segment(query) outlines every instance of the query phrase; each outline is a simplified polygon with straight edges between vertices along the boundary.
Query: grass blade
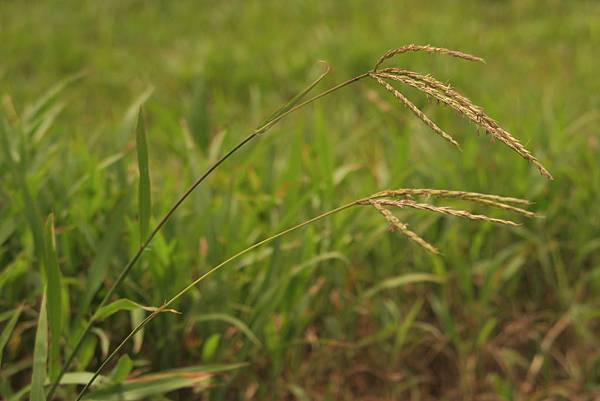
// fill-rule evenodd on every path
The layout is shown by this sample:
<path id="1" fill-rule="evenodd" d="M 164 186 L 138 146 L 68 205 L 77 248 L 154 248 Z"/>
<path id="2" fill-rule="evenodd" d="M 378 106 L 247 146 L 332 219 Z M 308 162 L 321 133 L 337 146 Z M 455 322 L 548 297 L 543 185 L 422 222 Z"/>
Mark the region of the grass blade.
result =
<path id="1" fill-rule="evenodd" d="M 83 70 L 65 78 L 53 86 L 33 104 L 27 107 L 22 116 L 24 121 L 31 121 L 37 117 L 56 101 L 58 96 L 66 87 L 82 78 L 86 74 Z"/>
<path id="2" fill-rule="evenodd" d="M 24 164 L 22 155 L 14 156 L 10 146 L 9 137 L 16 135 L 15 131 L 9 125 L 7 121 L 3 118 L 0 122 L 0 139 L 6 159 L 12 171 L 15 186 L 20 190 L 23 203 L 23 212 L 30 227 L 33 238 L 35 255 L 40 269 L 40 273 L 45 277 L 44 260 L 44 241 L 43 226 L 37 205 L 32 194 L 26 175 L 26 167 Z M 20 158 L 20 160 L 15 160 L 15 157 Z"/>
<path id="3" fill-rule="evenodd" d="M 122 383 L 112 385 L 90 392 L 84 399 L 88 400 L 107 401 L 115 401 L 126 400 L 130 401 L 142 399 L 151 399 L 155 396 L 179 389 L 189 387 L 195 388 L 205 386 L 210 384 L 215 373 L 237 369 L 246 365 L 242 364 L 230 364 L 232 365 L 199 366 L 147 374 L 133 379 L 127 380 Z"/>
<path id="4" fill-rule="evenodd" d="M 216 333 L 209 336 L 204 343 L 202 349 L 202 361 L 206 363 L 213 360 L 220 343 L 221 335 Z"/>
<path id="5" fill-rule="evenodd" d="M 383 281 L 372 288 L 366 291 L 363 296 L 365 298 L 369 298 L 373 296 L 382 290 L 395 288 L 414 283 L 430 282 L 435 283 L 440 283 L 444 280 L 438 276 L 432 274 L 420 273 L 410 273 L 412 274 L 407 274 L 390 278 Z"/>
<path id="6" fill-rule="evenodd" d="M 144 340 L 144 328 L 134 334 L 133 339 L 133 346 L 132 351 L 135 355 L 141 351 Z M 131 327 L 136 327 L 144 320 L 145 316 L 145 312 L 141 309 L 135 309 L 130 311 L 129 316 L 130 314 Z"/>
<path id="7" fill-rule="evenodd" d="M 108 219 L 106 233 L 101 240 L 96 252 L 96 256 L 90 267 L 86 281 L 87 290 L 83 298 L 79 304 L 79 313 L 80 317 L 87 313 L 91 302 L 107 276 L 109 264 L 119 243 L 121 224 L 124 218 L 128 204 L 129 197 L 125 196 L 116 203 L 112 216 Z"/>
<path id="8" fill-rule="evenodd" d="M 230 315 L 222 313 L 215 313 L 211 314 L 206 314 L 198 317 L 194 319 L 192 323 L 196 322 L 207 321 L 221 321 L 226 322 L 230 324 L 240 330 L 251 341 L 257 346 L 261 346 L 261 342 L 258 338 L 246 324 L 240 320 Z"/>
<path id="9" fill-rule="evenodd" d="M 124 115 L 122 122 L 120 126 L 119 131 L 122 135 L 124 141 L 128 141 L 128 136 L 135 127 L 140 110 L 143 104 L 145 104 L 153 93 L 154 89 L 152 86 L 149 86 L 136 98 L 134 100 L 127 109 Z M 125 143 L 118 143 L 119 146 L 125 146 Z"/>
<path id="10" fill-rule="evenodd" d="M 152 307 L 145 306 L 137 303 L 128 299 L 123 298 L 115 301 L 98 309 L 94 315 L 92 320 L 97 321 L 103 320 L 108 317 L 117 312 L 125 310 L 130 311 L 137 309 L 141 309 L 150 312 L 155 312 L 160 310 L 162 312 L 166 312 L 179 313 L 172 309 L 163 309 Z"/>
<path id="11" fill-rule="evenodd" d="M 46 380 L 48 352 L 48 325 L 47 316 L 46 295 L 46 291 L 44 291 L 40 308 L 37 329 L 35 339 L 35 343 L 33 357 L 33 370 L 32 374 L 30 400 L 33 401 L 45 401 L 44 384 Z"/>
<path id="12" fill-rule="evenodd" d="M 0 335 L 0 369 L 2 365 L 2 361 L 3 351 L 6 345 L 22 311 L 23 307 L 19 305 L 19 307 L 15 309 L 9 321 L 6 325 L 2 331 Z"/>
<path id="13" fill-rule="evenodd" d="M 62 329 L 62 279 L 57 257 L 56 250 L 55 232 L 54 223 L 54 216 L 51 214 L 48 218 L 45 231 L 45 249 L 46 278 L 48 318 L 50 333 L 50 352 L 49 375 L 51 379 L 56 377 L 59 369 L 60 349 L 60 341 Z"/>
<path id="14" fill-rule="evenodd" d="M 330 66 L 325 62 L 320 62 L 325 66 L 325 70 L 319 77 L 303 90 L 295 96 L 283 106 L 278 109 L 261 124 L 261 126 L 265 126 L 285 113 L 295 106 L 317 85 L 321 82 L 330 71 Z"/>
<path id="15" fill-rule="evenodd" d="M 139 175 L 139 208 L 140 230 L 140 241 L 143 241 L 148 236 L 151 211 L 151 201 L 150 182 L 148 160 L 148 154 L 145 128 L 143 118 L 142 110 L 141 107 L 138 116 L 136 131 L 136 141 Z"/>
<path id="16" fill-rule="evenodd" d="M 129 356 L 125 353 L 118 361 L 115 367 L 112 371 L 110 375 L 112 381 L 116 383 L 120 383 L 124 381 L 127 377 L 133 368 L 133 362 Z"/>
<path id="17" fill-rule="evenodd" d="M 414 322 L 423 305 L 424 301 L 423 299 L 418 299 L 411 307 L 407 314 L 405 316 L 402 322 L 399 326 L 395 337 L 393 349 L 394 360 L 398 357 L 400 351 L 406 340 L 408 333 Z"/>

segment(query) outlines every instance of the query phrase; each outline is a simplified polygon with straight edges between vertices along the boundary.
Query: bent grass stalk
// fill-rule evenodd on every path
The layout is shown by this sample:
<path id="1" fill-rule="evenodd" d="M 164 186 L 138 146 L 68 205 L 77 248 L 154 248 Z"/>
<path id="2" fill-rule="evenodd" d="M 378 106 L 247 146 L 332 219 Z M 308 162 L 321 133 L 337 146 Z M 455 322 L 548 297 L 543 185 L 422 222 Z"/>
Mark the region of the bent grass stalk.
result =
<path id="1" fill-rule="evenodd" d="M 253 131 L 217 161 L 182 194 L 154 228 L 131 259 L 121 271 L 96 309 L 105 306 L 122 282 L 139 260 L 142 254 L 154 238 L 181 205 L 198 186 L 223 163 L 235 153 L 258 136 L 266 132 L 281 120 L 290 114 L 336 91 L 361 80 L 367 77 L 373 78 L 388 91 L 398 98 L 402 103 L 406 107 L 440 136 L 457 146 L 457 142 L 440 128 L 395 88 L 383 80 L 392 78 L 384 75 L 395 69 L 378 70 L 382 63 L 402 53 L 423 51 L 429 53 L 436 53 L 464 59 L 470 61 L 484 61 L 481 58 L 461 52 L 427 45 L 416 45 L 412 44 L 397 49 L 393 49 L 385 53 L 377 62 L 373 69 L 334 86 L 306 100 L 302 101 L 306 94 L 316 86 L 329 72 L 329 67 L 310 85 L 285 105 L 279 109 L 258 128 Z M 551 178 L 550 173 L 514 138 L 487 116 L 482 121 L 479 107 L 476 113 L 472 103 L 465 103 L 465 98 L 454 92 L 445 91 L 444 99 L 449 98 L 462 107 L 456 107 L 459 112 L 477 123 L 512 149 L 537 167 L 542 175 Z M 92 314 L 77 342 L 51 386 L 47 395 L 47 401 L 52 399 L 65 372 L 70 368 L 86 337 L 91 330 L 95 321 Z M 433 83 L 427 89 L 421 88 L 424 93 L 430 95 L 441 92 Z M 407 228 L 400 230 L 406 234 L 409 232 Z M 413 240 L 417 239 L 412 235 Z"/>
<path id="2" fill-rule="evenodd" d="M 240 149 L 259 135 L 265 132 L 279 121 L 292 112 L 317 100 L 328 93 L 341 88 L 355 81 L 349 80 L 323 93 L 280 113 L 278 112 L 274 113 L 274 117 L 266 121 L 262 126 L 255 130 L 236 145 L 229 151 L 219 159 L 200 176 L 176 201 L 162 218 L 139 248 L 132 258 L 122 270 L 97 307 L 96 311 L 106 305 L 116 290 L 139 260 L 141 256 L 157 234 L 176 211 L 198 186 L 225 161 Z M 94 323 L 94 319 L 92 315 L 62 368 L 57 377 L 53 382 L 47 394 L 47 400 L 51 400 L 62 378 L 73 362 L 85 339 L 91 330 Z M 323 73 L 303 92 L 306 93 L 322 80 L 329 71 L 329 68 Z"/>
<path id="3" fill-rule="evenodd" d="M 180 206 L 202 182 L 224 162 L 236 152 L 258 136 L 266 132 L 278 122 L 288 115 L 335 91 L 367 77 L 368 73 L 362 74 L 339 84 L 303 102 L 298 102 L 328 74 L 329 68 L 325 70 L 313 83 L 295 97 L 296 105 L 290 102 L 277 111 L 259 127 L 241 141 L 217 161 L 182 194 L 154 228 L 150 234 L 121 272 L 99 304 L 96 309 L 97 310 L 106 305 L 116 290 L 139 260 L 141 256 L 157 234 Z M 77 342 L 50 388 L 46 397 L 48 401 L 52 400 L 62 378 L 73 362 L 83 343 L 94 325 L 93 314 L 85 327 Z"/>
<path id="4" fill-rule="evenodd" d="M 384 206 L 402 207 L 410 207 L 446 215 L 513 226 L 518 226 L 514 221 L 494 218 L 484 215 L 474 214 L 464 210 L 422 203 L 417 203 L 405 197 L 412 195 L 423 195 L 462 199 L 497 207 L 503 209 L 502 204 L 488 199 L 499 199 L 516 201 L 520 203 L 529 203 L 525 200 L 513 198 L 506 198 L 492 195 L 468 192 L 427 189 L 401 189 L 399 190 L 383 191 L 364 198 L 359 199 L 343 205 L 284 230 L 252 245 L 235 254 L 209 270 L 189 284 L 170 299 L 150 314 L 123 339 L 119 344 L 104 360 L 91 378 L 78 395 L 77 401 L 81 400 L 85 393 L 104 369 L 136 333 L 147 325 L 159 314 L 166 311 L 168 307 L 173 305 L 176 301 L 207 278 L 236 259 L 268 243 L 318 221 L 356 206 L 371 205 L 393 226 L 400 230 L 408 238 L 427 250 L 435 254 L 439 254 L 438 250 L 411 230 L 395 216 Z M 402 197 L 406 198 L 397 200 L 388 197 Z M 521 212 L 532 213 L 525 210 Z"/>

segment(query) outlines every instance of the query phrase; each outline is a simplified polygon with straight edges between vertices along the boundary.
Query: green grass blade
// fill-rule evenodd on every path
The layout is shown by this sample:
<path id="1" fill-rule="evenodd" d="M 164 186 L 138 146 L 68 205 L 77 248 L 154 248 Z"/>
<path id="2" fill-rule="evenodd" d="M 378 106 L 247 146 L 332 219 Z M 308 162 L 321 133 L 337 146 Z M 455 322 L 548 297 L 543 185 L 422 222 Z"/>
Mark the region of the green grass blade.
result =
<path id="1" fill-rule="evenodd" d="M 13 152 L 11 148 L 11 144 L 9 140 L 9 135 L 12 135 L 12 131 L 9 125 L 4 116 L 5 115 L 0 115 L 2 117 L 0 120 L 0 142 L 2 145 L 3 154 L 4 158 L 13 171 L 13 174 L 15 174 L 16 167 L 16 163 L 13 156 Z"/>
<path id="2" fill-rule="evenodd" d="M 60 353 L 60 341 L 62 330 L 62 323 L 63 319 L 62 312 L 62 279 L 57 257 L 56 250 L 55 232 L 54 223 L 54 216 L 51 214 L 48 218 L 45 231 L 45 247 L 46 255 L 45 259 L 46 269 L 46 278 L 48 318 L 50 333 L 49 375 L 51 379 L 55 378 L 59 371 Z"/>
<path id="3" fill-rule="evenodd" d="M 40 116 L 33 126 L 29 128 L 32 130 L 31 135 L 31 143 L 36 144 L 40 143 L 45 136 L 50 130 L 55 120 L 62 111 L 64 107 L 64 103 L 58 102 L 57 104 L 52 106 Z"/>
<path id="4" fill-rule="evenodd" d="M 81 372 L 72 372 L 64 374 L 64 375 L 60 381 L 60 385 L 82 385 L 86 383 L 93 376 L 93 372 L 87 372 L 83 371 Z M 30 393 L 32 385 L 28 384 L 16 392 L 6 399 L 6 401 L 18 401 L 25 398 L 26 395 Z M 111 382 L 106 376 L 98 376 L 96 382 L 98 385 Z M 45 384 L 46 386 L 50 384 L 49 380 L 46 380 Z"/>
<path id="5" fill-rule="evenodd" d="M 151 192 L 148 161 L 148 154 L 145 127 L 141 107 L 138 116 L 136 131 L 136 140 L 139 175 L 139 208 L 140 230 L 140 240 L 143 244 L 148 235 L 151 212 Z"/>
<path id="6" fill-rule="evenodd" d="M 142 347 L 144 340 L 144 329 L 142 328 L 134 334 L 133 339 L 133 345 L 132 352 L 135 354 L 139 353 Z M 130 314 L 131 327 L 136 327 L 144 320 L 145 316 L 145 312 L 140 309 L 135 309 L 130 311 L 129 316 Z"/>
<path id="7" fill-rule="evenodd" d="M 303 90 L 295 96 L 283 106 L 278 109 L 263 122 L 260 126 L 265 126 L 298 104 L 312 89 L 322 81 L 329 72 L 330 68 L 328 64 L 324 62 L 321 62 L 325 65 L 325 70 L 319 77 Z"/>
<path id="8" fill-rule="evenodd" d="M 148 87 L 137 97 L 134 100 L 129 106 L 126 111 L 124 115 L 120 126 L 119 131 L 122 135 L 123 140 L 126 141 L 128 140 L 128 136 L 135 127 L 140 110 L 143 104 L 145 104 L 152 94 L 154 90 L 152 86 Z M 117 143 L 118 147 L 125 146 L 125 142 L 121 143 Z"/>
<path id="9" fill-rule="evenodd" d="M 79 384 L 85 384 L 93 374 L 92 372 L 87 372 L 84 371 L 80 372 L 72 372 L 66 373 L 60 382 L 61 385 Z M 96 384 L 101 384 L 108 383 L 109 379 L 104 376 L 99 376 Z M 48 382 L 45 384 L 49 384 Z"/>
<path id="10" fill-rule="evenodd" d="M 369 298 L 373 296 L 379 292 L 386 289 L 390 289 L 403 286 L 408 284 L 415 283 L 427 282 L 438 283 L 443 282 L 443 279 L 438 276 L 432 274 L 420 273 L 411 273 L 407 274 L 390 278 L 383 281 L 365 292 L 363 295 L 364 298 Z"/>
<path id="11" fill-rule="evenodd" d="M 463 352 L 464 345 L 461 341 L 458 328 L 455 319 L 448 308 L 448 304 L 436 296 L 431 296 L 429 300 L 431 307 L 439 321 L 444 333 L 453 343 L 459 353 Z"/>
<path id="12" fill-rule="evenodd" d="M 98 309 L 94 316 L 92 320 L 97 321 L 103 320 L 117 312 L 126 310 L 127 311 L 131 311 L 136 309 L 140 309 L 144 310 L 148 312 L 155 312 L 159 310 L 162 312 L 166 312 L 179 313 L 172 309 L 161 309 L 154 307 L 150 307 L 142 305 L 128 299 L 123 298 L 115 301 Z"/>
<path id="13" fill-rule="evenodd" d="M 107 223 L 106 233 L 101 240 L 96 252 L 96 256 L 90 267 L 86 282 L 86 286 L 87 290 L 79 305 L 79 312 L 80 316 L 88 312 L 89 306 L 93 298 L 105 279 L 108 272 L 109 263 L 114 254 L 119 243 L 119 232 L 122 228 L 122 224 L 128 205 L 128 197 L 125 196 L 118 201 L 110 218 Z"/>
<path id="14" fill-rule="evenodd" d="M 25 122 L 29 122 L 37 117 L 56 101 L 58 96 L 66 87 L 82 78 L 85 74 L 85 72 L 81 71 L 65 78 L 53 86 L 34 103 L 27 107 L 22 117 Z"/>
<path id="15" fill-rule="evenodd" d="M 212 361 L 214 358 L 220 343 L 221 335 L 216 333 L 209 336 L 204 343 L 202 349 L 202 361 L 206 363 Z"/>
<path id="16" fill-rule="evenodd" d="M 43 278 L 46 274 L 43 261 L 45 253 L 43 227 L 42 219 L 39 212 L 36 201 L 35 202 L 25 176 L 19 173 L 19 180 L 24 206 L 24 213 L 29 224 L 34 240 L 35 252 L 42 276 Z"/>
<path id="17" fill-rule="evenodd" d="M 205 314 L 193 319 L 193 322 L 210 321 L 222 321 L 230 324 L 240 330 L 251 341 L 257 346 L 261 346 L 261 342 L 258 338 L 246 324 L 240 320 L 230 315 L 222 313 L 214 313 L 212 314 Z"/>
<path id="18" fill-rule="evenodd" d="M 415 301 L 399 326 L 396 334 L 393 349 L 394 350 L 393 354 L 396 359 L 405 343 L 408 333 L 413 324 L 413 323 L 421 309 L 424 302 L 424 299 L 419 299 Z"/>
<path id="19" fill-rule="evenodd" d="M 44 260 L 45 251 L 44 248 L 44 233 L 42 221 L 38 209 L 37 204 L 32 196 L 31 191 L 26 175 L 26 167 L 23 163 L 22 154 L 20 162 L 15 161 L 10 146 L 9 135 L 14 136 L 15 132 L 4 118 L 0 122 L 0 139 L 6 159 L 11 168 L 16 187 L 20 190 L 23 203 L 25 217 L 30 227 L 34 243 L 34 250 L 40 269 L 40 273 L 45 277 Z"/>
<path id="20" fill-rule="evenodd" d="M 130 357 L 125 353 L 118 361 L 115 367 L 112 371 L 110 375 L 112 381 L 116 383 L 120 383 L 124 381 L 127 377 L 131 371 L 133 367 L 133 363 Z"/>
<path id="21" fill-rule="evenodd" d="M 19 305 L 19 307 L 15 309 L 10 319 L 2 331 L 0 335 L 0 369 L 2 364 L 3 351 L 17 322 L 20 315 L 23 307 Z"/>
<path id="22" fill-rule="evenodd" d="M 46 291 L 44 291 L 40 308 L 33 355 L 33 370 L 32 374 L 30 400 L 33 401 L 45 401 L 44 384 L 46 380 L 48 352 L 48 325 L 47 316 L 46 295 Z"/>
<path id="23" fill-rule="evenodd" d="M 213 382 L 214 373 L 240 368 L 244 364 L 233 364 L 231 365 L 221 365 L 214 368 L 202 366 L 170 370 L 157 373 L 151 373 L 138 377 L 134 380 L 127 381 L 118 384 L 107 386 L 91 392 L 82 399 L 86 400 L 107 401 L 117 401 L 126 400 L 130 401 L 144 399 L 154 399 L 153 396 L 188 387 L 201 388 L 208 385 Z"/>

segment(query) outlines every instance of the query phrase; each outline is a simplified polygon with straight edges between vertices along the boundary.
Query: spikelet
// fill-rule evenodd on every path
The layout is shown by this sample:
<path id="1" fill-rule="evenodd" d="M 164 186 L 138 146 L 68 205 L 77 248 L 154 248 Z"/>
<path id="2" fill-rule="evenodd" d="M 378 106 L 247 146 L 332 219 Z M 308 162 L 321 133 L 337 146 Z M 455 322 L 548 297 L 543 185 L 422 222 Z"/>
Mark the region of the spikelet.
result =
<path id="1" fill-rule="evenodd" d="M 459 148 L 460 146 L 453 138 L 439 127 L 424 113 L 401 93 L 391 85 L 375 74 L 370 74 L 374 79 L 388 91 L 390 92 L 398 99 L 411 111 L 437 134 L 446 140 Z"/>
<path id="2" fill-rule="evenodd" d="M 524 209 L 507 204 L 508 203 L 528 205 L 529 201 L 522 199 L 470 192 L 460 191 L 425 189 L 400 189 L 394 190 L 381 191 L 373 196 L 375 197 L 408 197 L 417 196 L 459 199 L 478 203 L 517 213 L 518 213 L 530 218 L 539 217 L 537 214 Z"/>
<path id="3" fill-rule="evenodd" d="M 420 237 L 410 229 L 388 210 L 376 201 L 374 200 L 369 202 L 377 211 L 383 215 L 385 219 L 389 222 L 392 227 L 398 230 L 407 237 L 411 240 L 430 252 L 435 254 L 439 254 L 439 252 L 436 248 Z"/>
<path id="4" fill-rule="evenodd" d="M 502 142 L 536 167 L 542 175 L 550 179 L 553 178 L 547 169 L 514 137 L 484 112 L 484 110 L 465 97 L 454 90 L 448 85 L 444 84 L 433 77 L 406 70 L 395 68 L 390 68 L 383 70 L 375 75 L 381 79 L 389 79 L 397 81 L 413 87 L 436 99 L 440 102 L 449 106 L 484 130 L 492 137 Z"/>
<path id="5" fill-rule="evenodd" d="M 533 212 L 520 208 L 514 206 L 499 202 L 482 199 L 470 199 L 476 202 L 482 204 L 490 206 L 520 214 L 530 218 L 537 217 L 541 217 Z"/>
<path id="6" fill-rule="evenodd" d="M 412 196 L 440 197 L 445 198 L 457 198 L 467 200 L 478 200 L 483 199 L 491 201 L 509 203 L 527 205 L 531 203 L 527 200 L 518 198 L 471 192 L 451 190 L 446 190 L 423 188 L 418 189 L 412 188 L 401 189 L 380 191 L 375 196 L 381 197 Z"/>
<path id="7" fill-rule="evenodd" d="M 484 215 L 474 214 L 463 210 L 442 206 L 437 206 L 423 203 L 419 203 L 407 199 L 403 200 L 378 199 L 373 201 L 373 202 L 383 206 L 392 206 L 402 208 L 408 207 L 416 209 L 424 210 L 451 216 L 467 218 L 468 219 L 478 221 L 487 221 L 506 225 L 519 226 L 519 224 L 509 220 L 494 218 Z"/>
<path id="8" fill-rule="evenodd" d="M 422 45 L 410 44 L 398 48 L 389 50 L 382 56 L 378 60 L 373 69 L 375 72 L 383 62 L 397 55 L 408 52 L 416 52 L 421 51 L 429 53 L 436 53 L 464 59 L 469 61 L 486 62 L 481 58 L 467 53 L 438 47 L 433 47 L 429 45 Z"/>
<path id="9" fill-rule="evenodd" d="M 413 196 L 457 199 L 474 202 L 517 213 L 530 217 L 536 217 L 536 213 L 514 206 L 514 204 L 527 205 L 529 201 L 517 198 L 471 192 L 422 188 L 405 188 L 393 190 L 384 190 L 363 199 L 356 201 L 356 204 L 372 206 L 390 223 L 391 227 L 398 230 L 411 240 L 432 253 L 439 253 L 437 249 L 408 228 L 406 224 L 398 220 L 387 207 L 410 208 L 428 211 L 440 214 L 459 217 L 477 221 L 484 221 L 513 226 L 520 225 L 510 220 L 495 218 L 485 215 L 477 214 L 464 210 L 449 207 L 417 202 L 412 199 Z"/>

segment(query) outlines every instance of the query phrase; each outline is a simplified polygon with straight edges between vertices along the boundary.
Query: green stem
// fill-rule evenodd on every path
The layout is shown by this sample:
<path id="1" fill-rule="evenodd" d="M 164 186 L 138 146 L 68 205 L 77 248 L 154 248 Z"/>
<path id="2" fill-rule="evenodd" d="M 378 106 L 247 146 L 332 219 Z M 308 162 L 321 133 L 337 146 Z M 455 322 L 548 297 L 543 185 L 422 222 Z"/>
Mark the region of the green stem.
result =
<path id="1" fill-rule="evenodd" d="M 360 199 L 336 208 L 305 221 L 297 225 L 282 231 L 254 244 L 235 254 L 206 272 L 184 288 L 155 311 L 149 315 L 121 341 L 121 343 L 108 355 L 94 374 L 78 395 L 76 401 L 79 401 L 95 380 L 106 366 L 118 353 L 131 338 L 159 314 L 202 281 L 234 260 L 252 251 L 257 248 L 294 231 L 304 227 L 317 221 L 357 205 L 366 200 Z"/>
<path id="2" fill-rule="evenodd" d="M 293 107 L 289 110 L 274 118 L 266 123 L 255 131 L 258 135 L 262 133 L 269 129 L 283 118 L 289 114 L 319 99 L 333 92 L 351 84 L 360 80 L 368 76 L 372 72 L 369 71 L 339 84 Z"/>
<path id="3" fill-rule="evenodd" d="M 118 287 L 138 261 L 145 250 L 157 234 L 180 206 L 203 181 L 216 169 L 225 161 L 237 151 L 259 135 L 265 132 L 286 116 L 295 111 L 331 93 L 368 76 L 369 73 L 365 73 L 337 85 L 293 107 L 287 111 L 269 121 L 251 133 L 216 162 L 182 194 L 160 221 L 132 258 L 123 269 L 98 306 L 96 310 L 106 305 Z M 51 401 L 63 376 L 72 364 L 86 337 L 92 329 L 94 321 L 93 316 L 86 325 L 75 346 L 66 360 L 60 372 L 53 382 L 46 397 L 47 401 Z"/>

